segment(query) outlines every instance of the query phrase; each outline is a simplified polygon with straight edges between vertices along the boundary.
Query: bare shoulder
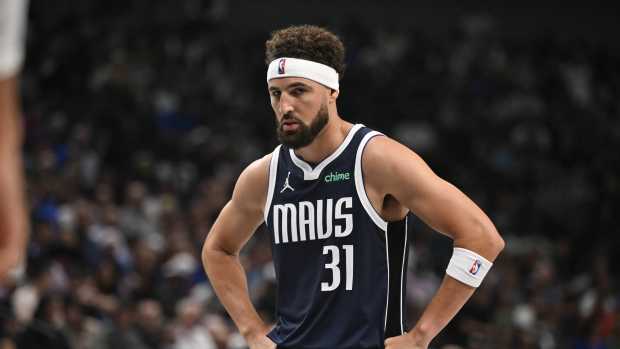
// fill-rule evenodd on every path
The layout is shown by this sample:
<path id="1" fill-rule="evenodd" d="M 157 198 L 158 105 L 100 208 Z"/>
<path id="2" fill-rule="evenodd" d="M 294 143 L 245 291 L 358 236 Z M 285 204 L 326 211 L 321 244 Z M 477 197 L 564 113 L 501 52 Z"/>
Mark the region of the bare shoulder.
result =
<path id="1" fill-rule="evenodd" d="M 367 185 L 377 188 L 382 193 L 389 194 L 393 194 L 395 190 L 401 190 L 403 185 L 410 184 L 421 177 L 435 176 L 434 174 L 421 157 L 408 147 L 386 136 L 378 136 L 370 139 L 364 150 L 362 157 L 362 168 Z"/>
<path id="2" fill-rule="evenodd" d="M 254 161 L 245 168 L 240 175 L 235 186 L 232 199 L 238 206 L 251 210 L 262 210 L 264 206 L 267 194 L 269 175 L 269 170 L 272 154 L 270 153 Z"/>
<path id="3" fill-rule="evenodd" d="M 404 161 L 416 159 L 421 159 L 414 151 L 402 144 L 387 136 L 383 135 L 370 138 L 364 150 L 362 157 L 363 165 L 365 170 L 382 172 L 389 172 Z"/>

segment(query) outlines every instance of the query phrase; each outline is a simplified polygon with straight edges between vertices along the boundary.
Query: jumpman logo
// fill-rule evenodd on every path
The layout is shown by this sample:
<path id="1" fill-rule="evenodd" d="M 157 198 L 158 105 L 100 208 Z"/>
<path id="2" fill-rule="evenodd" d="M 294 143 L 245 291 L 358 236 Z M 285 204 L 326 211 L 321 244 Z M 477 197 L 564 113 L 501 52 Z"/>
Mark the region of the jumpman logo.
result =
<path id="1" fill-rule="evenodd" d="M 286 189 L 291 189 L 289 190 L 294 191 L 294 189 L 289 183 L 289 177 L 291 172 L 289 171 L 286 178 L 284 185 L 284 186 L 281 191 L 282 194 Z"/>

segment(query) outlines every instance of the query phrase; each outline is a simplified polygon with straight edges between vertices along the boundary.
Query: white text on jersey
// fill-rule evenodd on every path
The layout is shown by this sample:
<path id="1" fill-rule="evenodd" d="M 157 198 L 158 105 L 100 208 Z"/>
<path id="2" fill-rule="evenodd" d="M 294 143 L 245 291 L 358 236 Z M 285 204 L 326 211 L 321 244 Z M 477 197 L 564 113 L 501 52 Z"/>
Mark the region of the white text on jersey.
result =
<path id="1" fill-rule="evenodd" d="M 273 205 L 273 228 L 275 244 L 330 238 L 333 231 L 334 237 L 346 237 L 353 231 L 353 213 L 343 213 L 343 209 L 351 209 L 353 205 L 353 197 L 344 197 L 338 199 L 334 206 L 333 199 L 319 199 L 315 203 L 308 201 L 302 201 L 297 203 L 297 205 L 290 203 Z M 323 215 L 325 215 L 325 227 L 324 224 Z"/>

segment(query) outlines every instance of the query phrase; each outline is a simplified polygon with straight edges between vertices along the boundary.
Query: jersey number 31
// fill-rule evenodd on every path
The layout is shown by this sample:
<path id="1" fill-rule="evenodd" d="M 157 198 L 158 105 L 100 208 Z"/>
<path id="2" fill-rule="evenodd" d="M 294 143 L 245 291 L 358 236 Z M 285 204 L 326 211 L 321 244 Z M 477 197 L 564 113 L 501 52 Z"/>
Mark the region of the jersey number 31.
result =
<path id="1" fill-rule="evenodd" d="M 323 255 L 331 254 L 331 261 L 324 266 L 332 271 L 332 283 L 325 282 L 321 282 L 321 291 L 326 292 L 332 291 L 339 287 L 341 280 L 341 270 L 339 266 L 340 262 L 340 250 L 337 246 L 331 245 L 323 246 Z M 346 281 L 345 290 L 352 290 L 353 284 L 353 245 L 343 245 L 342 247 L 345 255 Z"/>

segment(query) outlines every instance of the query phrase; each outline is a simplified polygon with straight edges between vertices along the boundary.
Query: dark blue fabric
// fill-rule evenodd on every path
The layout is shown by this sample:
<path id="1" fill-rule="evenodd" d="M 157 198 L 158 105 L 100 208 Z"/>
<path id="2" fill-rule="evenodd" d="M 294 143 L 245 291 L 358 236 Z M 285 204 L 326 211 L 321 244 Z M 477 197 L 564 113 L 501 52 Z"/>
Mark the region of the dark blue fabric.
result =
<path id="1" fill-rule="evenodd" d="M 369 217 L 356 193 L 354 172 L 356 152 L 363 137 L 372 130 L 364 127 L 358 130 L 344 151 L 323 169 L 317 180 L 304 180 L 303 171 L 292 162 L 288 148 L 281 146 L 273 197 L 267 218 L 267 227 L 271 234 L 272 251 L 278 285 L 277 294 L 277 325 L 268 335 L 281 348 L 342 348 L 383 348 L 385 336 L 385 323 L 388 286 L 388 271 L 385 234 Z M 311 240 L 306 226 L 306 241 L 301 241 L 301 233 L 296 242 L 292 241 L 290 213 L 287 220 L 289 242 L 283 243 L 282 227 L 278 227 L 280 235 L 277 244 L 274 233 L 274 205 L 292 204 L 300 210 L 299 202 L 308 201 L 316 210 L 321 204 L 323 228 L 327 230 L 327 200 L 332 199 L 333 206 L 342 198 L 350 198 L 353 207 L 342 204 L 341 214 L 352 214 L 353 230 L 347 237 L 335 237 L 335 225 L 339 225 L 344 231 L 347 219 L 337 219 L 333 212 L 333 232 L 328 238 Z M 339 256 L 339 286 L 331 291 L 321 291 L 321 282 L 332 284 L 335 272 L 325 266 L 333 262 L 336 249 Z M 352 252 L 353 261 L 353 277 L 351 289 L 347 289 L 347 254 Z M 315 209 L 314 217 L 315 232 L 318 237 L 318 213 Z M 330 174 L 342 174 L 338 181 L 326 179 Z M 284 189 L 287 177 L 290 185 L 294 190 Z M 299 233 L 301 229 L 297 214 L 295 221 Z M 325 251 L 325 246 L 332 250 Z"/>

